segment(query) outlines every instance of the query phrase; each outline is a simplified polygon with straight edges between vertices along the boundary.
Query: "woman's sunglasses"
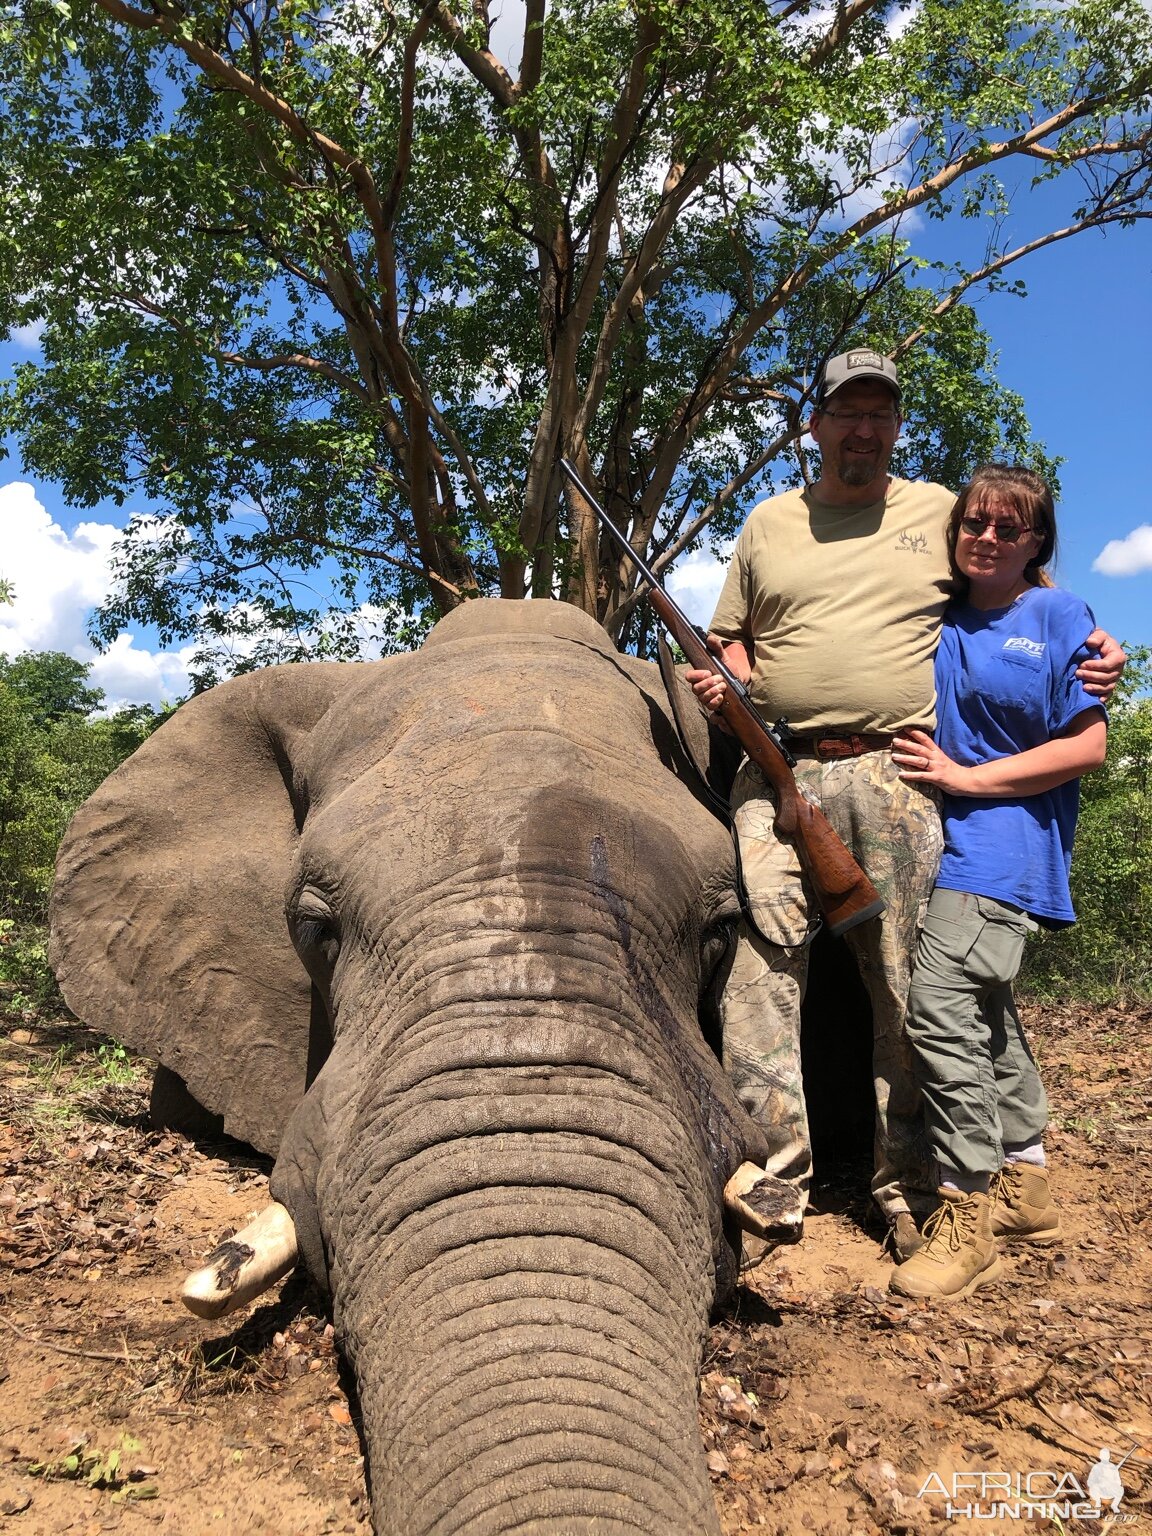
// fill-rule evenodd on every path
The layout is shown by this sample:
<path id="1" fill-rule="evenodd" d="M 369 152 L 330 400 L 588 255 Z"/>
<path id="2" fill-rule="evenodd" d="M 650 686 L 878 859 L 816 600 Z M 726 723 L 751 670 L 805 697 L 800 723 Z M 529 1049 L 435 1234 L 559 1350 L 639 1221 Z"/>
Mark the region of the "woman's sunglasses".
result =
<path id="1" fill-rule="evenodd" d="M 1002 522 L 994 523 L 989 519 L 976 516 L 964 517 L 960 520 L 960 526 L 964 532 L 975 538 L 982 536 L 987 528 L 992 527 L 996 542 L 1015 543 L 1024 535 L 1035 531 L 1028 526 L 1013 522 Z"/>

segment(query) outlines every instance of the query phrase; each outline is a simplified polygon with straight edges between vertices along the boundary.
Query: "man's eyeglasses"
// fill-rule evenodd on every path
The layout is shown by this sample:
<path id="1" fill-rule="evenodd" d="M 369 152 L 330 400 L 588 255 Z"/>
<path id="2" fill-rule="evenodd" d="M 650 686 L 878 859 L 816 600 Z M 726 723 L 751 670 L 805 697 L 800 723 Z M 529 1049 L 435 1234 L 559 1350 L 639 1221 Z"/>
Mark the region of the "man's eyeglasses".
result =
<path id="1" fill-rule="evenodd" d="M 857 427 L 867 419 L 875 428 L 890 428 L 895 425 L 897 418 L 896 413 L 890 409 L 870 411 L 840 411 L 832 410 L 822 413 L 840 428 Z"/>
<path id="2" fill-rule="evenodd" d="M 988 528 L 992 528 L 997 542 L 1016 543 L 1021 537 L 1034 531 L 1028 525 L 1012 522 L 993 523 L 990 519 L 976 516 L 964 517 L 960 520 L 960 526 L 964 532 L 975 538 L 981 537 Z"/>

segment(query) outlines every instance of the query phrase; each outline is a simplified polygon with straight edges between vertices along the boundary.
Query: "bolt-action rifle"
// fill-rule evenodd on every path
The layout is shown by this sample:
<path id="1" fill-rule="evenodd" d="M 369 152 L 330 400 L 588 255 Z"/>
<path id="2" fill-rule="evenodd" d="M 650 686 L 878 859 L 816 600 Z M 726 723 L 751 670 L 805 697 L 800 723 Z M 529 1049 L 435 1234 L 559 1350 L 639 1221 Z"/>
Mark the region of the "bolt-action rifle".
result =
<path id="1" fill-rule="evenodd" d="M 569 461 L 561 457 L 560 466 L 600 521 L 648 583 L 647 599 L 694 669 L 711 671 L 723 677 L 727 689 L 718 711 L 751 759 L 758 765 L 776 794 L 775 830 L 793 842 L 830 932 L 838 935 L 884 911 L 886 905 L 820 810 L 800 794 L 792 770 L 795 762 L 778 728 L 769 725 L 754 706 L 743 683 L 708 649 L 704 632 L 692 624 L 598 502 Z"/>

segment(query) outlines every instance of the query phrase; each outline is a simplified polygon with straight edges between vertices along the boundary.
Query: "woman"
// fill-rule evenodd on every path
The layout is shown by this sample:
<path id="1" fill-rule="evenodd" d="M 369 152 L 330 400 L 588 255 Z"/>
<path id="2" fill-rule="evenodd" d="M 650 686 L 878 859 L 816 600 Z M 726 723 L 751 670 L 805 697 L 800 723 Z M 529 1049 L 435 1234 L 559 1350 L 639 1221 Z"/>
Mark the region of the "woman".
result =
<path id="1" fill-rule="evenodd" d="M 1075 921 L 1067 886 L 1081 775 L 1104 761 L 1107 717 L 1074 676 L 1095 620 L 1080 599 L 1053 587 L 1043 570 L 1055 547 L 1054 499 L 1042 479 L 1024 468 L 995 465 L 979 470 L 952 510 L 948 536 L 958 593 L 949 610 L 936 661 L 938 723 L 935 738 L 915 729 L 895 738 L 892 751 L 905 779 L 936 786 L 943 792 L 944 856 L 921 936 L 909 1002 L 908 1031 L 924 1096 L 927 1131 L 939 1166 L 941 1204 L 925 1227 L 926 1244 L 893 1272 L 889 1288 L 908 1297 L 962 1297 L 995 1279 L 1000 1271 L 996 1235 L 1050 1243 L 1060 1236 L 1059 1219 L 1049 1191 L 1042 1138 L 1048 1115 L 1045 1095 L 1016 1013 L 1011 990 L 1029 931 Z"/>

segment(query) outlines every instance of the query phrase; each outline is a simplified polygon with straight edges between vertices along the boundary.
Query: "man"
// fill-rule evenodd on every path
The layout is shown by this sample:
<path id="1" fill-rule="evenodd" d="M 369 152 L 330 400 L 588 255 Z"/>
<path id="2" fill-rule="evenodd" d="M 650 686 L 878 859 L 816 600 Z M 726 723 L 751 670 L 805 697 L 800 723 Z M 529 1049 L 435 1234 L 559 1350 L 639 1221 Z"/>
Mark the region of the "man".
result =
<path id="1" fill-rule="evenodd" d="M 873 1070 L 877 1113 L 873 1196 L 886 1218 L 897 1257 L 908 1257 L 920 1243 L 908 1196 L 928 1210 L 937 1200 L 903 1022 L 917 933 L 937 872 L 942 844 L 935 792 L 903 781 L 889 751 L 895 733 L 934 727 L 933 658 L 949 593 L 950 573 L 944 531 L 954 494 L 939 485 L 892 478 L 887 469 L 901 426 L 901 391 L 895 364 L 872 349 L 860 348 L 830 359 L 820 380 L 809 431 L 821 451 L 821 474 L 809 489 L 785 492 L 757 505 L 741 532 L 710 630 L 709 645 L 742 682 L 767 720 L 788 719 L 798 787 L 822 810 L 876 886 L 888 910 L 845 934 L 870 998 L 874 1024 Z M 774 804 L 761 771 L 745 759 L 734 782 L 732 805 L 755 928 L 743 924 L 722 1005 L 725 1064 L 746 1107 L 766 1132 L 773 1150 L 766 1171 L 794 1186 L 802 1212 L 812 1169 L 799 1054 L 800 1014 L 815 907 L 792 844 L 774 835 Z M 1099 630 L 1088 641 L 1103 653 L 1080 670 L 1090 691 L 1107 696 L 1123 668 L 1123 651 Z M 719 675 L 696 670 L 687 673 L 699 699 L 713 711 L 724 696 Z"/>

